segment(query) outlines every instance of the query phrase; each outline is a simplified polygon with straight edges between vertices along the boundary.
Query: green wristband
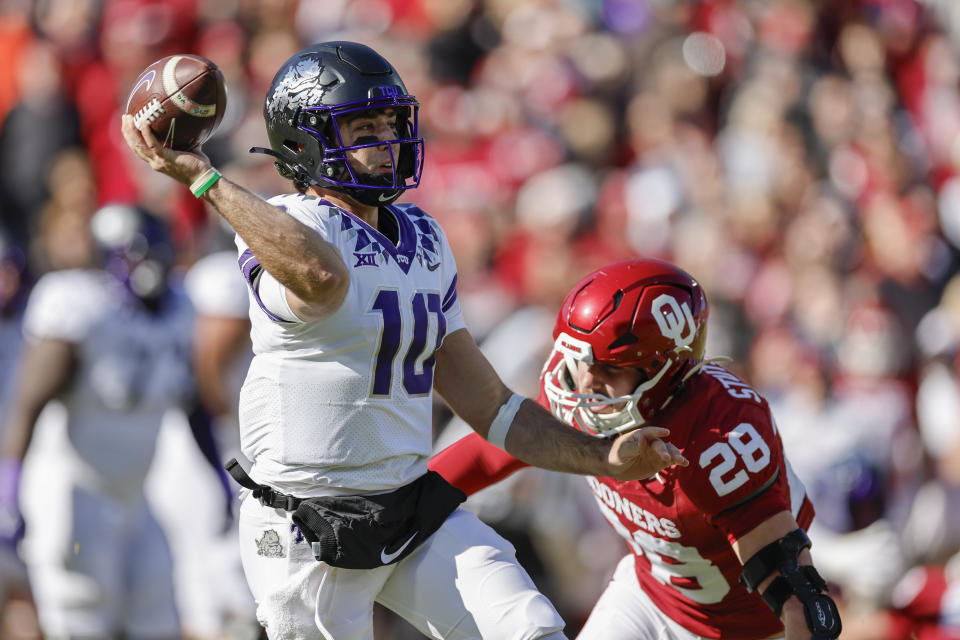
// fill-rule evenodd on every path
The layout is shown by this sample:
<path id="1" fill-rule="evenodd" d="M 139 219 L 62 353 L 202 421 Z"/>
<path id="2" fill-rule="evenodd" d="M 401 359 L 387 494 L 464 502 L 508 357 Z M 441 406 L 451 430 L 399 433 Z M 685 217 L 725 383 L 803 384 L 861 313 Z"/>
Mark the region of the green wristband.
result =
<path id="1" fill-rule="evenodd" d="M 222 177 L 221 173 L 215 169 L 211 168 L 190 186 L 190 189 L 194 196 L 199 199 L 207 191 Z"/>

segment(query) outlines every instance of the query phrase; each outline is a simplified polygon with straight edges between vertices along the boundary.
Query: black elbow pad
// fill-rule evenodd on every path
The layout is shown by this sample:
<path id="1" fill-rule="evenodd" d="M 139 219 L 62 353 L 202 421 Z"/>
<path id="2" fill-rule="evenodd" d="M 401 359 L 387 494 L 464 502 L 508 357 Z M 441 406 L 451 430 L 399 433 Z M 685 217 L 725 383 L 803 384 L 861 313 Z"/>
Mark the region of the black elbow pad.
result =
<path id="1" fill-rule="evenodd" d="M 792 596 L 796 596 L 803 605 L 805 618 L 812 640 L 834 640 L 839 636 L 842 626 L 838 610 L 833 600 L 825 592 L 828 586 L 813 566 L 799 566 L 798 557 L 802 549 L 811 547 L 811 542 L 802 529 L 796 529 L 780 539 L 764 547 L 745 563 L 739 581 L 752 593 L 763 580 L 776 571 L 780 574 L 763 593 L 762 598 L 779 618 L 784 604 Z"/>

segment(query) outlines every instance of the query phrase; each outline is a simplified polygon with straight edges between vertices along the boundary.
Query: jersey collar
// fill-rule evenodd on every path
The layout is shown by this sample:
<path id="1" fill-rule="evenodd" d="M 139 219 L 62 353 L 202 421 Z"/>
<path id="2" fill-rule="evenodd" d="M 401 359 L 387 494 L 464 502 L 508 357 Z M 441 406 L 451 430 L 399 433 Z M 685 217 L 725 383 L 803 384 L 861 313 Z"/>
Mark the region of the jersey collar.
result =
<path id="1" fill-rule="evenodd" d="M 418 244 L 418 231 L 401 208 L 391 205 L 385 207 L 393 214 L 397 222 L 399 240 L 397 245 L 379 231 L 351 212 L 325 201 L 330 206 L 335 208 L 344 215 L 344 226 L 349 229 L 351 225 L 360 228 L 379 244 L 383 253 L 392 257 L 394 261 L 404 273 L 408 273 L 416 256 Z"/>

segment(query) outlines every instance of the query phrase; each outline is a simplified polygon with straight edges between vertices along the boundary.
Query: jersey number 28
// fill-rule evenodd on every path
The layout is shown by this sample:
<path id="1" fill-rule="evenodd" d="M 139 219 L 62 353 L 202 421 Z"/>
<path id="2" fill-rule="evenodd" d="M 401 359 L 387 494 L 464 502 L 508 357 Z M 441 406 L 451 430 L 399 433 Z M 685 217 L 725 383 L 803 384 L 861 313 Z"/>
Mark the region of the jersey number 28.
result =
<path id="1" fill-rule="evenodd" d="M 757 473 L 769 464 L 771 457 L 769 447 L 753 426 L 748 423 L 741 423 L 727 434 L 727 441 L 716 442 L 701 453 L 699 460 L 700 467 L 705 469 L 711 466 L 716 458 L 720 458 L 720 462 L 710 471 L 709 480 L 719 496 L 724 496 L 736 490 L 749 480 L 748 473 Z M 739 468 L 732 476 L 728 474 L 738 466 L 738 460 L 742 460 L 746 470 Z"/>

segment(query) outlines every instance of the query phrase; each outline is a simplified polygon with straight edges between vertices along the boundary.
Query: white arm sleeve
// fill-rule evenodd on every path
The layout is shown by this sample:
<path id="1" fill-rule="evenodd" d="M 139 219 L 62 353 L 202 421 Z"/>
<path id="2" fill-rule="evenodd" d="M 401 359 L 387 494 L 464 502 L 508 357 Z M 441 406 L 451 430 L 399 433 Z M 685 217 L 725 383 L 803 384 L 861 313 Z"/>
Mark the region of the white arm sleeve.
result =
<path id="1" fill-rule="evenodd" d="M 254 286 L 265 308 L 286 322 L 304 322 L 292 310 L 286 296 L 286 287 L 262 268 L 254 281 Z"/>

